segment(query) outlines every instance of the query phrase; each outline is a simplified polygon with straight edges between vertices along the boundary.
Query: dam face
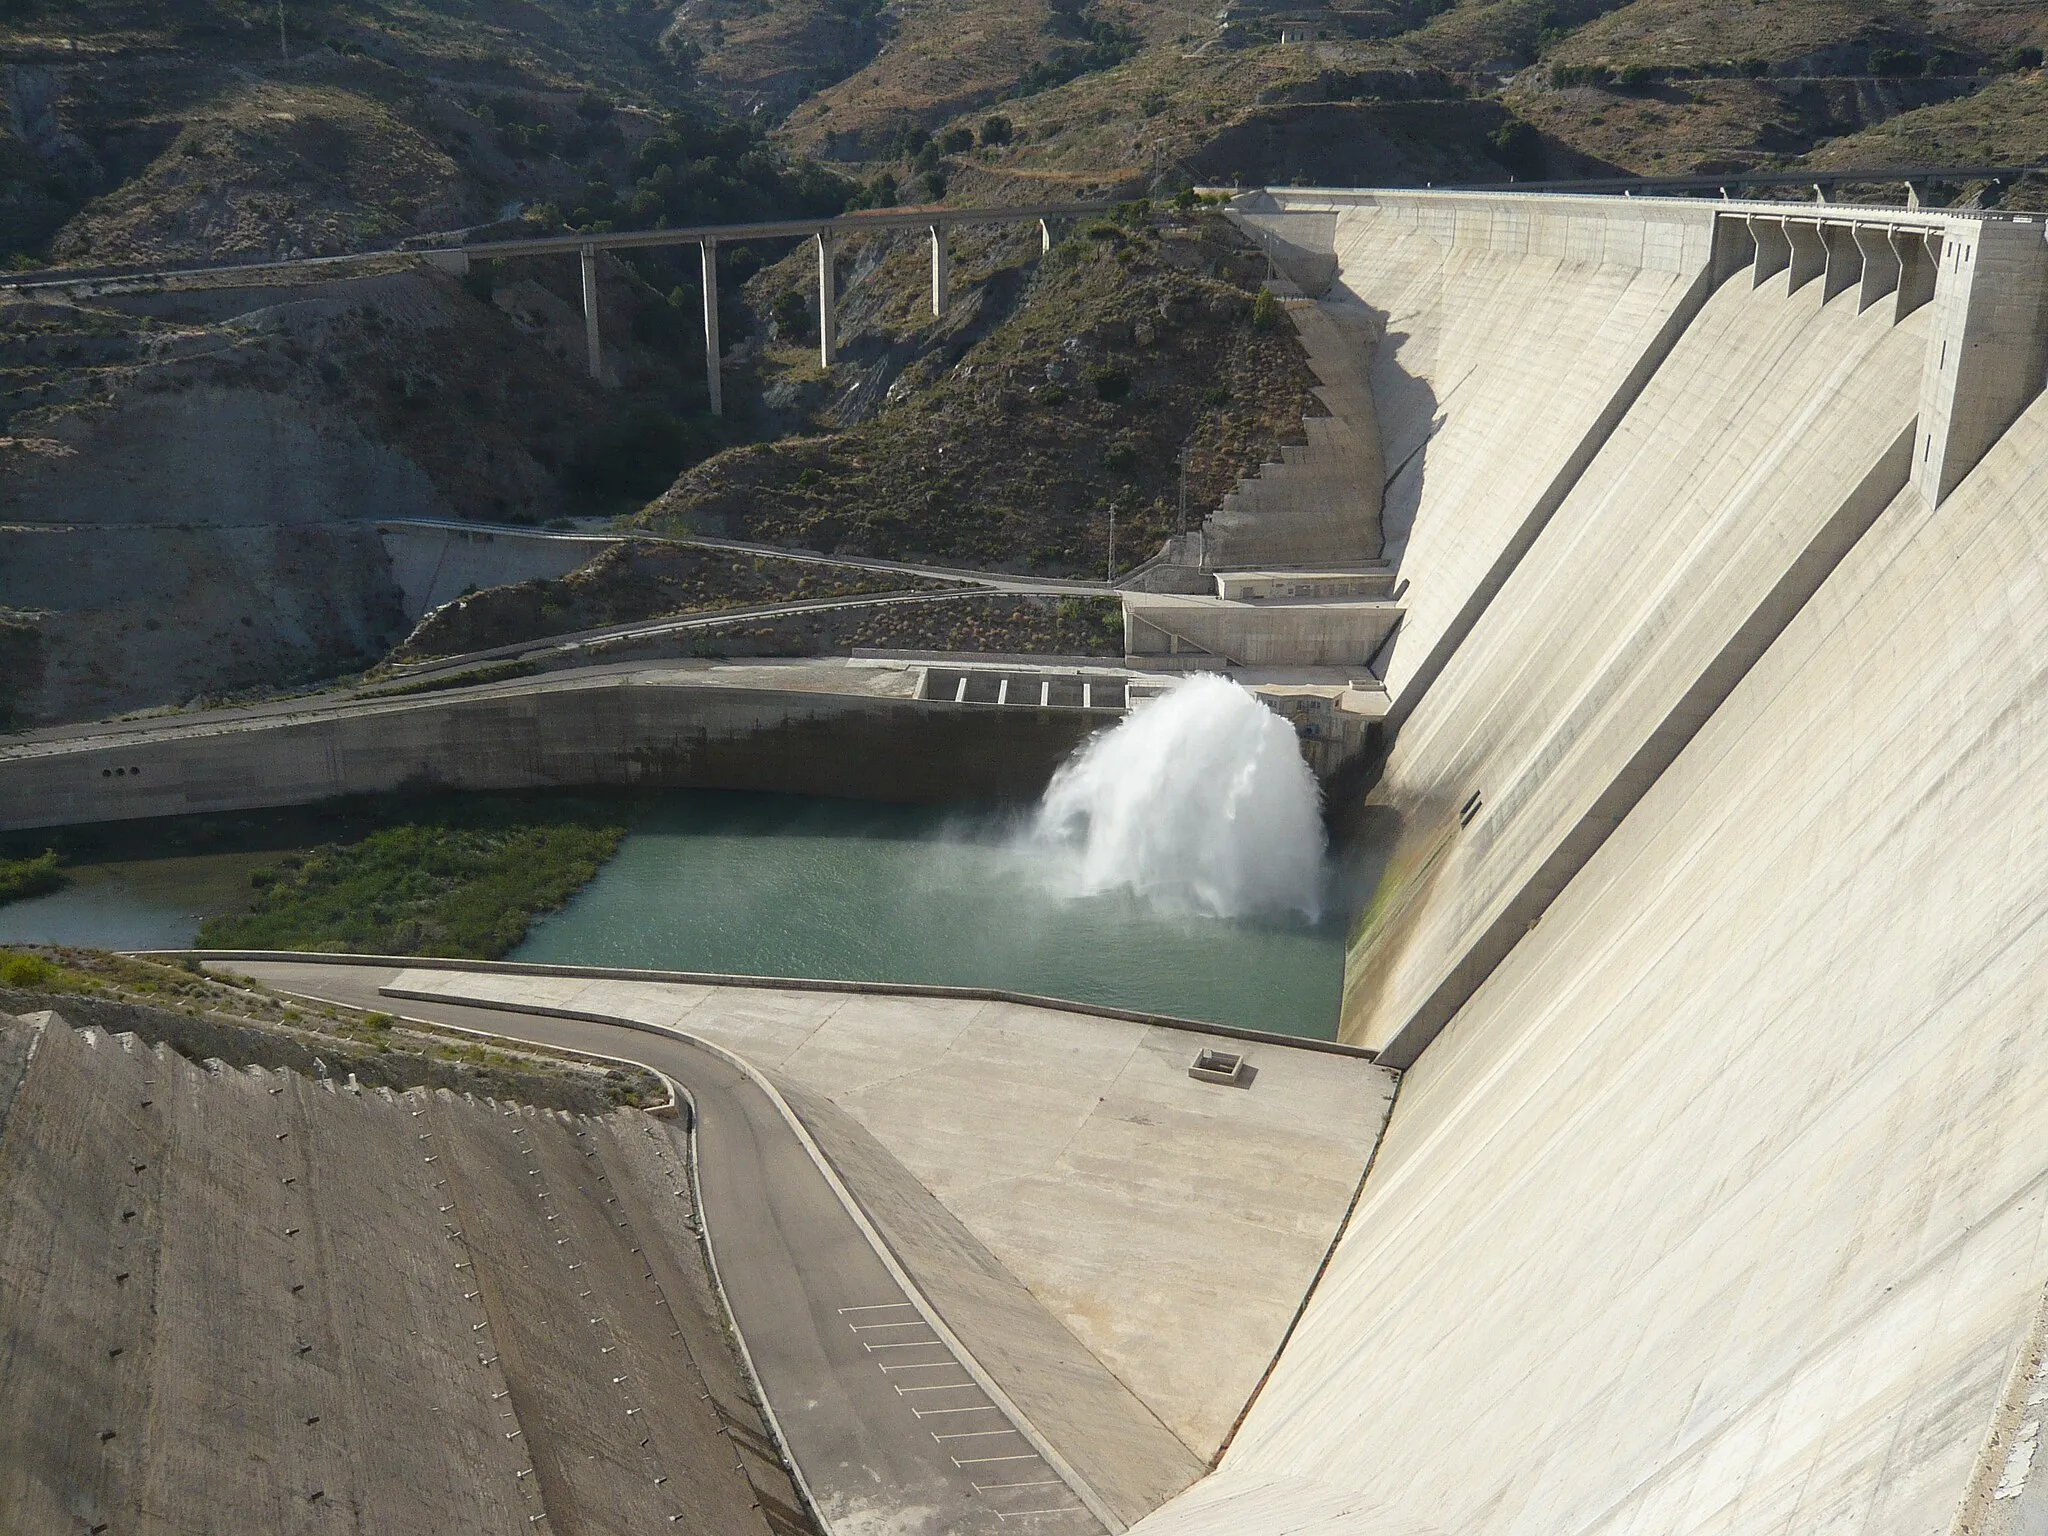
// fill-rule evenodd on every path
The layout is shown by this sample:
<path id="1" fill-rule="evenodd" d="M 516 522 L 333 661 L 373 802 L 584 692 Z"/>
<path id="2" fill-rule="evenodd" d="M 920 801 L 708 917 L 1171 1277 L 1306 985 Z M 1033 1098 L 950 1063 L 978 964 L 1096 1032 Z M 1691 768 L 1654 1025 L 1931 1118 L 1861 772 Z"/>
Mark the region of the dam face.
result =
<path id="1" fill-rule="evenodd" d="M 1344 1033 L 1406 1071 L 1383 1145 L 1328 1271 L 1215 1474 L 1140 1524 L 1146 1535 L 2022 1531 L 2048 1516 L 2048 1470 L 2038 1463 L 2048 1276 L 2048 1058 L 2038 1024 L 2048 1000 L 2048 659 L 2048 247 L 2039 221 L 1878 208 L 1286 190 L 1238 200 L 1284 275 L 1381 336 L 1370 365 L 1388 472 L 1384 534 L 1407 614 L 1378 664 L 1393 702 L 1372 807 L 1398 831 L 1381 885 L 1352 938 Z"/>

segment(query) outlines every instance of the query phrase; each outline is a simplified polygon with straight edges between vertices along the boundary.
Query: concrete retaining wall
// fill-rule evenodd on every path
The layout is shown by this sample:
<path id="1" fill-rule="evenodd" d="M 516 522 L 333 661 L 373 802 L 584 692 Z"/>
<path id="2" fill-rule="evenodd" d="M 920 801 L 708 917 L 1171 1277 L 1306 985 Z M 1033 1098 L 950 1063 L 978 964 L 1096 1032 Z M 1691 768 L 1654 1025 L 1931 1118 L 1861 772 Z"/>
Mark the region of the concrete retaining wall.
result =
<path id="1" fill-rule="evenodd" d="M 516 789 L 579 785 L 746 788 L 907 802 L 1034 796 L 1094 721 L 1077 711 L 971 709 L 904 698 L 706 685 L 700 672 L 649 668 L 491 686 L 375 703 L 310 708 L 302 714 L 261 714 L 107 737 L 32 743 L 0 751 L 0 830 L 295 804 L 409 787 Z"/>
<path id="2" fill-rule="evenodd" d="M 619 542 L 616 538 L 519 531 L 499 528 L 465 528 L 441 523 L 379 523 L 376 531 L 389 556 L 393 578 L 402 594 L 408 623 L 467 591 L 568 574 Z"/>

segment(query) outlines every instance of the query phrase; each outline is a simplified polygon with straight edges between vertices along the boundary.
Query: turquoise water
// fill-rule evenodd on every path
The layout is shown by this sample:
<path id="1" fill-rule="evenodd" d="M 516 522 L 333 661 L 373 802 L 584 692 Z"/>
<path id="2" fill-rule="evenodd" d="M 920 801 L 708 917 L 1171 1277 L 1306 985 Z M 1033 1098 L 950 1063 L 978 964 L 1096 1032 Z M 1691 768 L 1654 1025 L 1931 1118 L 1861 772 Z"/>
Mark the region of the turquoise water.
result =
<path id="1" fill-rule="evenodd" d="M 622 800 L 636 820 L 619 853 L 565 909 L 538 921 L 514 959 L 757 975 L 988 986 L 1307 1036 L 1333 1035 L 1341 985 L 1342 921 L 1246 923 L 1158 911 L 1128 895 L 1071 896 L 1061 888 L 1069 871 L 1061 857 L 1016 838 L 1020 813 L 978 813 L 761 794 L 694 792 Z M 0 944 L 35 942 L 121 949 L 188 947 L 203 917 L 244 908 L 251 898 L 247 874 L 284 850 L 367 829 L 324 819 L 316 809 L 271 822 L 254 816 L 233 849 L 155 848 L 156 857 L 134 857 L 149 838 L 117 828 L 97 828 L 101 846 L 72 860 L 69 886 L 47 896 L 0 906 Z"/>
<path id="2" fill-rule="evenodd" d="M 1063 860 L 1017 839 L 1015 818 L 787 796 L 705 792 L 665 797 L 633 830 L 618 854 L 567 908 L 538 922 L 513 959 L 778 976 L 990 986 L 1300 1035 L 1330 1038 L 1335 1032 L 1342 971 L 1343 920 L 1257 924 L 1162 912 L 1124 895 L 1073 897 L 1062 892 Z"/>
<path id="3" fill-rule="evenodd" d="M 275 860 L 272 852 L 235 852 L 70 864 L 68 885 L 47 895 L 0 905 L 0 943 L 41 943 L 124 950 L 190 947 L 204 917 L 244 909 L 250 900 L 249 871 Z"/>

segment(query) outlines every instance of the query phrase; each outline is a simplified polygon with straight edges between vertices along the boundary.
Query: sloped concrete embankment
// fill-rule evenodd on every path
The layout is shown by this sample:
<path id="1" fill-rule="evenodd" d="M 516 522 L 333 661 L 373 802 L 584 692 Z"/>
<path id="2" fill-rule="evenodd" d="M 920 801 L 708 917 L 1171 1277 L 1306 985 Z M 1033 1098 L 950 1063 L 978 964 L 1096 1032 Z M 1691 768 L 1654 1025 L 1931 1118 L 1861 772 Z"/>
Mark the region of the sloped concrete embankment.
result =
<path id="1" fill-rule="evenodd" d="M 0 1501 L 12 1528 L 27 1530 L 249 1530 L 525 1531 L 611 1525 L 718 1533 L 791 1529 L 800 1518 L 720 1337 L 687 1226 L 681 1167 L 669 1131 L 632 1112 L 596 1120 L 423 1093 L 358 1092 L 285 1073 L 204 1067 L 48 1016 L 0 1028 L 0 1345 L 9 1385 L 0 1396 Z"/>
<path id="2" fill-rule="evenodd" d="M 1401 727 L 1371 802 L 1400 818 L 1396 852 L 1347 964 L 1346 1032 L 1407 1062 L 1484 978 L 1906 481 L 1932 313 L 1924 306 L 1903 317 L 1850 286 L 1823 303 L 1818 281 L 1789 294 L 1782 273 L 1758 287 L 1747 270 L 1722 283 Z"/>
<path id="3" fill-rule="evenodd" d="M 2048 1009 L 2048 720 L 2048 401 L 2037 401 L 1939 508 L 1904 490 L 1409 1073 L 1349 1236 L 1217 1478 L 1140 1527 L 1149 1536 L 1276 1530 L 1354 1536 L 1541 1531 L 1733 1536 L 1790 1531 L 2002 1531 L 2048 1492 L 2026 1425 L 2039 1384 L 2022 1356 L 2048 1280 L 2048 1099 L 2042 1092 L 2040 1020 Z"/>

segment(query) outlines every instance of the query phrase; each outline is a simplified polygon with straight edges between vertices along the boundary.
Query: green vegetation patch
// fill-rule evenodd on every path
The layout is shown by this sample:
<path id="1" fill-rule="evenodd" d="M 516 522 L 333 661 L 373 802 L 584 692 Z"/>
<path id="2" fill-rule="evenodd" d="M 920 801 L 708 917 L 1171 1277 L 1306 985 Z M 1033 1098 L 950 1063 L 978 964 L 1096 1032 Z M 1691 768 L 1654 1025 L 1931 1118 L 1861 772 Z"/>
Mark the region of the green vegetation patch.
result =
<path id="1" fill-rule="evenodd" d="M 575 802 L 499 801 L 449 805 L 438 815 L 424 815 L 377 829 L 355 842 L 326 844 L 304 854 L 290 854 L 250 875 L 258 893 L 251 911 L 207 919 L 199 933 L 201 947 L 278 949 L 499 958 L 521 943 L 534 917 L 559 908 L 597 873 L 625 836 L 616 811 Z"/>
<path id="2" fill-rule="evenodd" d="M 54 851 L 46 851 L 38 856 L 18 859 L 0 859 L 0 905 L 53 891 L 65 884 L 65 877 L 61 870 L 59 855 Z"/>

